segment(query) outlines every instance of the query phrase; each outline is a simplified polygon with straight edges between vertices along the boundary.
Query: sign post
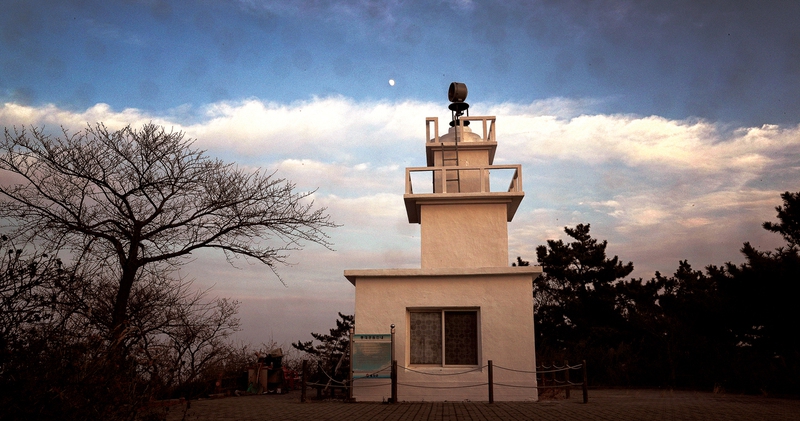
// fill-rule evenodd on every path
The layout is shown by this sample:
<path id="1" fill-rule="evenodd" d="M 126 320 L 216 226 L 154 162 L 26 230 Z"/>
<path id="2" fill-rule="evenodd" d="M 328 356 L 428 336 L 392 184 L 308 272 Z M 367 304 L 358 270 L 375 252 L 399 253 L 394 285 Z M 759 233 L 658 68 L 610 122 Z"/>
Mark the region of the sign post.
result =
<path id="1" fill-rule="evenodd" d="M 394 347 L 395 343 L 395 326 L 393 323 L 391 326 L 391 403 L 393 404 L 397 403 L 397 362 L 395 358 L 395 351 Z"/>
<path id="2" fill-rule="evenodd" d="M 351 360 L 349 372 L 348 384 L 347 391 L 347 402 L 353 402 L 353 365 Z M 353 343 L 354 327 L 350 327 L 349 334 L 350 355 L 352 361 L 353 349 Z"/>

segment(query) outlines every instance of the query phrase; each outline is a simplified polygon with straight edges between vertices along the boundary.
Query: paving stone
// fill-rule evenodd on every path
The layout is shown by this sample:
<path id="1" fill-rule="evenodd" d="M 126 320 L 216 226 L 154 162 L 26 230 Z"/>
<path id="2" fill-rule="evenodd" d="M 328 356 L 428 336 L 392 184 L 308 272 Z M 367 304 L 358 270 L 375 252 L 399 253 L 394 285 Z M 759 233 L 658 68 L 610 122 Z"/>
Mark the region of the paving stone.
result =
<path id="1" fill-rule="evenodd" d="M 168 420 L 208 421 L 291 420 L 313 421 L 320 420 L 410 420 L 429 421 L 464 420 L 468 421 L 515 420 L 628 420 L 800 420 L 800 400 L 728 394 L 715 394 L 703 392 L 651 390 L 590 390 L 589 404 L 583 404 L 580 393 L 574 394 L 572 399 L 534 402 L 433 402 L 401 402 L 397 404 L 367 403 L 346 403 L 339 401 L 312 401 L 300 404 L 298 391 L 283 395 L 266 395 L 235 397 L 190 402 L 190 408 L 177 406 L 169 408 Z"/>

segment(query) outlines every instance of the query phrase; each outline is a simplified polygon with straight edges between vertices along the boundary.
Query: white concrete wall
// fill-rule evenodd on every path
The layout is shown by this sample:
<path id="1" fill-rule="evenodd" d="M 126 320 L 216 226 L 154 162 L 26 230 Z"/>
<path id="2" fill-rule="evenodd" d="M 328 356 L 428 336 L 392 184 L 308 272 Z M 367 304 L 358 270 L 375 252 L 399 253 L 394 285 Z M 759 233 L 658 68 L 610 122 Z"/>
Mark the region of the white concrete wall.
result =
<path id="1" fill-rule="evenodd" d="M 409 367 L 408 332 L 408 308 L 479 308 L 479 366 L 485 366 L 490 359 L 494 365 L 495 399 L 501 401 L 537 399 L 536 389 L 501 387 L 497 383 L 521 386 L 536 386 L 535 375 L 518 373 L 501 370 L 498 366 L 527 371 L 536 371 L 533 317 L 532 273 L 522 273 L 440 276 L 429 275 L 409 276 L 358 276 L 351 274 L 356 286 L 355 309 L 356 333 L 389 333 L 391 323 L 396 325 L 396 342 L 395 355 L 400 367 Z M 483 368 L 469 374 L 454 376 L 437 376 L 422 374 L 449 374 L 467 371 L 475 367 L 448 367 L 412 366 L 413 372 L 403 368 L 398 369 L 398 401 L 488 401 L 488 386 L 442 389 L 430 388 L 437 386 L 448 387 L 487 383 L 487 369 Z M 354 396 L 357 401 L 382 401 L 390 396 L 389 386 L 363 387 L 372 384 L 389 383 L 386 379 L 356 381 Z M 503 268 L 495 271 L 520 272 L 515 268 Z M 380 275 L 381 270 L 352 272 L 369 272 Z M 424 386 L 428 388 L 409 387 L 402 384 Z"/>
<path id="2" fill-rule="evenodd" d="M 421 237 L 421 268 L 473 267 L 506 267 L 510 264 L 508 255 L 507 203 L 480 203 L 468 204 L 459 203 L 455 204 L 425 204 L 420 207 Z"/>

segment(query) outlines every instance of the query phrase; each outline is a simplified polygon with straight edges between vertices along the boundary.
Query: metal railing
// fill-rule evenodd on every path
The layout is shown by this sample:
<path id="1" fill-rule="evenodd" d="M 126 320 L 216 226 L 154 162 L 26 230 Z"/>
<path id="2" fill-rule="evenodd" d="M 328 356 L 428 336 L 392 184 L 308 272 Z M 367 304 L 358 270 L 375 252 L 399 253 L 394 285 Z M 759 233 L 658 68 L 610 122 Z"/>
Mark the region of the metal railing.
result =
<path id="1" fill-rule="evenodd" d="M 481 141 L 488 142 L 496 142 L 496 132 L 495 130 L 496 116 L 462 116 L 458 119 L 460 128 L 464 126 L 464 122 L 468 121 L 473 122 L 473 121 L 482 123 L 482 132 Z M 426 143 L 439 143 L 438 117 L 426 117 Z M 431 123 L 433 123 L 433 137 L 431 134 Z"/>
<path id="2" fill-rule="evenodd" d="M 505 192 L 523 192 L 522 188 L 521 165 L 489 165 L 485 166 L 470 166 L 426 167 L 412 167 L 406 168 L 406 177 L 405 194 L 443 193 L 484 193 L 501 192 L 499 191 L 492 191 L 491 184 L 490 175 L 492 171 L 507 171 L 514 170 L 508 188 Z M 431 191 L 421 192 L 415 193 L 412 183 L 412 173 L 424 173 L 426 172 L 431 173 L 430 181 L 432 186 Z M 447 173 L 454 171 L 459 172 L 459 177 L 465 185 L 460 191 L 448 191 L 447 184 L 448 177 Z M 463 181 L 471 179 L 475 182 L 472 183 Z"/>

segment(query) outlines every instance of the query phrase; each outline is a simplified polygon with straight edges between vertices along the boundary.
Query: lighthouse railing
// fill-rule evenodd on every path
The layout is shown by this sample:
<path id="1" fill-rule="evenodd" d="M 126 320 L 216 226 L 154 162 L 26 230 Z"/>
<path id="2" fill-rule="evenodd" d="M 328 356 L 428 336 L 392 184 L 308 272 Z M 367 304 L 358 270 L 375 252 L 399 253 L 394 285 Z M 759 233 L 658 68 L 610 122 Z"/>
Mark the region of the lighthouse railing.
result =
<path id="1" fill-rule="evenodd" d="M 405 194 L 462 193 L 489 193 L 512 192 L 522 192 L 522 174 L 521 165 L 488 165 L 486 166 L 471 166 L 413 167 L 406 168 L 406 177 Z M 448 189 L 448 178 L 452 181 L 453 177 L 448 177 L 448 173 L 458 171 L 463 185 L 460 192 L 456 186 Z M 494 173 L 494 179 L 503 180 L 509 180 L 508 188 L 504 190 L 496 187 L 497 183 L 492 183 Z M 415 193 L 413 179 L 426 184 L 420 185 Z M 469 183 L 470 179 L 474 182 Z"/>
<path id="2" fill-rule="evenodd" d="M 486 142 L 496 142 L 496 132 L 495 130 L 496 116 L 463 116 L 458 119 L 459 126 L 463 126 L 467 122 L 480 122 L 482 126 L 482 132 L 481 141 Z M 438 123 L 438 117 L 426 117 L 426 143 L 440 143 Z M 473 132 L 477 132 L 477 130 L 473 128 Z"/>

